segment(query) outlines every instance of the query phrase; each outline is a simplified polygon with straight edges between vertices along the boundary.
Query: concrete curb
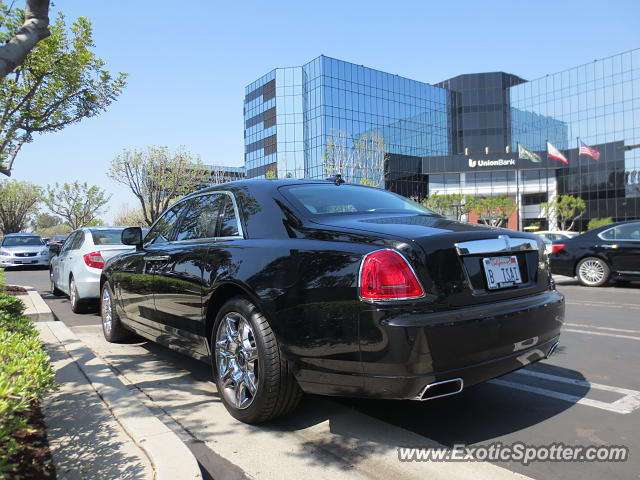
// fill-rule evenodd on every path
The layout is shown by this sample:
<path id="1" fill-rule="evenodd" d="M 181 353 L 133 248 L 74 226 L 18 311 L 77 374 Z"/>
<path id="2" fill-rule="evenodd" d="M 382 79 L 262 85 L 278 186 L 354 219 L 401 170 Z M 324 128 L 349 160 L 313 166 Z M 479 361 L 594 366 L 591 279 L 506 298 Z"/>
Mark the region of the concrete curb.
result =
<path id="1" fill-rule="evenodd" d="M 36 322 L 49 321 L 53 321 L 54 317 L 51 310 L 36 290 L 36 289 L 30 286 L 23 286 L 21 287 L 27 290 L 27 295 L 21 295 L 17 297 L 21 299 L 25 305 L 26 309 L 25 310 L 24 315 L 31 318 Z"/>
<path id="2" fill-rule="evenodd" d="M 110 368 L 85 345 L 64 323 L 57 321 L 38 321 L 37 326 L 41 331 L 46 329 L 53 335 L 89 381 L 93 388 L 128 435 L 147 455 L 154 468 L 156 480 L 172 480 L 177 479 L 198 480 L 203 478 L 197 461 L 191 452 L 175 433 L 156 417 L 129 390 L 115 375 Z"/>

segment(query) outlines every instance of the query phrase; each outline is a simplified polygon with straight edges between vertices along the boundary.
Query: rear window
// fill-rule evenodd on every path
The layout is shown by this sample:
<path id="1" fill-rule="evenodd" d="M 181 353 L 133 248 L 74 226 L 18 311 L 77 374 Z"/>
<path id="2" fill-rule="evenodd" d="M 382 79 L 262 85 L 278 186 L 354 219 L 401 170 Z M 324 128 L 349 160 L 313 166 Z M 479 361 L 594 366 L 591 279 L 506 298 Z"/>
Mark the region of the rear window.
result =
<path id="1" fill-rule="evenodd" d="M 99 230 L 91 230 L 92 239 L 95 245 L 117 245 L 122 244 L 121 239 L 122 229 L 116 229 L 112 230 L 104 229 Z"/>
<path id="2" fill-rule="evenodd" d="M 434 215 L 435 213 L 419 204 L 397 194 L 376 188 L 352 185 L 316 184 L 296 185 L 281 187 L 281 191 L 289 200 L 309 213 L 314 215 L 331 214 L 375 213 L 396 213 L 425 214 Z"/>
<path id="3" fill-rule="evenodd" d="M 5 237 L 2 242 L 2 246 L 8 247 L 19 246 L 39 246 L 44 244 L 41 238 L 36 236 L 17 236 L 13 237 Z"/>

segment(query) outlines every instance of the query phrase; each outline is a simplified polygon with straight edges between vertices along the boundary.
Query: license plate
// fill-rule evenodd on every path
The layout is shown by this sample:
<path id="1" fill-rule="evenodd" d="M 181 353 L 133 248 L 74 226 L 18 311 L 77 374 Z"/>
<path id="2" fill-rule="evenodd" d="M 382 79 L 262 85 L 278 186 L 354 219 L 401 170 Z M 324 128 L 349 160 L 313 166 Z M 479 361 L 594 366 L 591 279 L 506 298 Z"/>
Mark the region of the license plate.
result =
<path id="1" fill-rule="evenodd" d="M 483 264 L 489 290 L 497 289 L 509 287 L 522 283 L 518 261 L 516 256 L 503 256 L 499 257 L 491 257 L 483 258 Z"/>

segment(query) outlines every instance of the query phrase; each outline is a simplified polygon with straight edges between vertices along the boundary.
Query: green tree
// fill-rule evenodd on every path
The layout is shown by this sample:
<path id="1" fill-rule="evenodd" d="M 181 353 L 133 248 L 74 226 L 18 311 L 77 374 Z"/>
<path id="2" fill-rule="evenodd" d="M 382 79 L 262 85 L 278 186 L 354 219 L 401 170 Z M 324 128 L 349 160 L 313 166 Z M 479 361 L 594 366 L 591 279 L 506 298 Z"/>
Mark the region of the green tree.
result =
<path id="1" fill-rule="evenodd" d="M 49 229 L 56 226 L 61 224 L 62 220 L 60 217 L 46 213 L 38 213 L 32 220 L 31 224 L 33 231 L 38 232 Z"/>
<path id="2" fill-rule="evenodd" d="M 473 206 L 473 211 L 475 211 L 481 222 L 487 225 L 497 227 L 502 227 L 508 220 L 515 210 L 516 206 L 515 202 L 505 195 L 497 195 L 499 196 L 485 197 L 475 199 Z"/>
<path id="3" fill-rule="evenodd" d="M 24 144 L 33 141 L 33 134 L 59 131 L 69 125 L 99 114 L 118 97 L 126 83 L 126 75 L 121 73 L 114 78 L 105 68 L 105 63 L 90 50 L 93 46 L 91 22 L 81 16 L 67 29 L 63 15 L 59 15 L 51 29 L 51 35 L 37 44 L 21 65 L 0 81 L 0 172 L 9 176 L 17 155 Z M 11 31 L 22 22 L 22 16 L 16 12 L 4 17 Z"/>
<path id="4" fill-rule="evenodd" d="M 28 181 L 6 180 L 0 181 L 0 230 L 5 234 L 23 231 L 26 227 L 29 221 L 29 217 L 37 212 L 37 205 L 42 197 L 42 191 L 40 187 L 29 182 Z"/>
<path id="5" fill-rule="evenodd" d="M 51 212 L 62 217 L 73 230 L 85 226 L 95 225 L 98 220 L 97 216 L 103 207 L 107 204 L 111 197 L 103 190 L 96 186 L 89 186 L 86 182 L 81 184 L 76 181 L 71 184 L 67 183 L 60 185 L 56 182 L 55 187 L 48 186 L 43 201 Z"/>
<path id="6" fill-rule="evenodd" d="M 63 223 L 50 227 L 44 229 L 36 230 L 37 233 L 43 237 L 50 237 L 54 235 L 66 235 L 72 232 L 71 228 L 67 223 Z"/>
<path id="7" fill-rule="evenodd" d="M 421 203 L 428 208 L 444 216 L 454 217 L 458 222 L 462 220 L 464 216 L 469 214 L 475 208 L 475 201 L 474 196 L 455 193 L 456 194 L 440 194 L 436 191 L 427 197 L 425 197 Z"/>
<path id="8" fill-rule="evenodd" d="M 591 219 L 588 223 L 587 229 L 589 230 L 613 223 L 613 221 L 612 217 L 606 217 L 604 218 L 595 218 Z"/>
<path id="9" fill-rule="evenodd" d="M 113 224 L 117 226 L 135 226 L 146 227 L 147 223 L 144 218 L 144 216 L 141 209 L 137 208 L 130 209 L 125 206 L 114 218 Z"/>
<path id="10" fill-rule="evenodd" d="M 127 186 L 138 199 L 145 222 L 150 226 L 171 203 L 187 193 L 216 181 L 205 168 L 199 158 L 191 154 L 182 148 L 172 154 L 167 147 L 148 146 L 146 150 L 126 150 L 112 161 L 108 176 L 114 180 Z"/>
<path id="11" fill-rule="evenodd" d="M 327 138 L 327 146 L 323 156 L 326 171 L 328 176 L 340 174 L 346 182 L 358 183 L 379 188 L 384 188 L 385 176 L 386 145 L 382 136 L 375 133 L 365 133 L 354 138 L 346 132 L 338 132 L 337 134 L 331 135 Z"/>
<path id="12" fill-rule="evenodd" d="M 551 201 L 542 203 L 541 207 L 543 214 L 548 220 L 550 226 L 556 224 L 561 231 L 569 231 L 574 227 L 576 220 L 583 216 L 586 210 L 586 203 L 582 198 L 569 195 L 555 195 Z"/>
<path id="13" fill-rule="evenodd" d="M 39 41 L 49 36 L 50 32 L 48 28 L 49 22 L 48 12 L 50 4 L 49 0 L 26 0 L 26 7 L 24 12 L 17 11 L 22 18 L 22 24 L 16 25 L 12 22 L 7 22 L 7 17 L 11 16 L 11 8 L 14 2 L 8 7 L 0 0 L 0 42 L 4 45 L 0 46 L 0 78 L 3 78 L 23 62 L 29 53 Z"/>

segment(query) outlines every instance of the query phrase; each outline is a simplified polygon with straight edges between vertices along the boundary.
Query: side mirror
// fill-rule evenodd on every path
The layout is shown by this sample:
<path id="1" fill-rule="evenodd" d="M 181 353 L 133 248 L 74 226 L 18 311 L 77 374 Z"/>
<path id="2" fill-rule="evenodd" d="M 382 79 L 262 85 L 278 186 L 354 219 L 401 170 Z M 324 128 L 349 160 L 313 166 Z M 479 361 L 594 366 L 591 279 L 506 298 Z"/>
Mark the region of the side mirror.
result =
<path id="1" fill-rule="evenodd" d="M 57 244 L 52 244 L 54 245 L 49 245 L 49 249 L 51 253 L 58 256 L 61 250 L 61 245 Z"/>
<path id="2" fill-rule="evenodd" d="M 123 230 L 121 234 L 121 240 L 124 245 L 130 245 L 135 246 L 138 250 L 142 249 L 142 231 L 140 227 L 128 227 Z"/>

